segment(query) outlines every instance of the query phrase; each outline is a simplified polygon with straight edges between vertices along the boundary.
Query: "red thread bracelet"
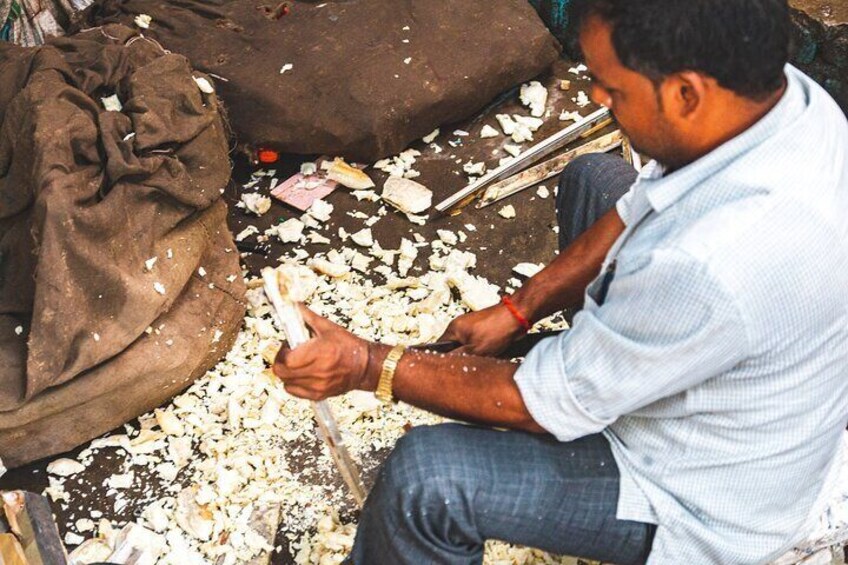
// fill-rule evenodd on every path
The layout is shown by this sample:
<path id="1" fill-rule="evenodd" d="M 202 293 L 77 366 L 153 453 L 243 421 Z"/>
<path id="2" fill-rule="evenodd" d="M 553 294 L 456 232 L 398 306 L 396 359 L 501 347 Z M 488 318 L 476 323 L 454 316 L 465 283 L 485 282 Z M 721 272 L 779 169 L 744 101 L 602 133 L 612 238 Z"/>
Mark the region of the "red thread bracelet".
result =
<path id="1" fill-rule="evenodd" d="M 525 318 L 507 295 L 502 298 L 502 303 L 519 323 L 526 332 L 530 332 L 532 325 L 526 317 Z"/>

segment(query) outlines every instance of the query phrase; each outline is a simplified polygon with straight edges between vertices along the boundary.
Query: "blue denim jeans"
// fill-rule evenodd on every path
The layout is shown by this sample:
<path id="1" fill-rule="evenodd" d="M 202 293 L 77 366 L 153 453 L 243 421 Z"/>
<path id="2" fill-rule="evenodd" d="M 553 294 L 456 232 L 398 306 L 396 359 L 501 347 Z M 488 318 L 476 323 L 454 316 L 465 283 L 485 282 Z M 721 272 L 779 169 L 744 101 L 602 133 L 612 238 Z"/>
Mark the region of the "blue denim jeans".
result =
<path id="1" fill-rule="evenodd" d="M 563 554 L 625 565 L 644 563 L 650 551 L 655 527 L 651 525 L 615 519 L 621 477 L 607 441 L 601 434 L 562 444 L 549 436 L 452 424 L 416 428 L 404 436 L 384 465 L 362 513 L 351 559 L 355 565 L 481 564 L 486 539 L 495 539 Z"/>
<path id="2" fill-rule="evenodd" d="M 454 424 L 415 428 L 401 439 L 382 468 L 361 515 L 355 544 L 348 562 L 360 565 L 481 564 L 485 540 L 495 539 L 561 554 L 625 565 L 643 563 L 649 555 L 655 529 L 653 525 L 615 519 L 621 477 L 606 438 L 597 434 L 568 443 L 557 442 L 553 437 Z M 575 160 L 562 175 L 557 201 L 561 246 L 565 247 L 606 212 L 631 185 L 636 173 L 622 160 L 606 155 L 591 155 Z"/>

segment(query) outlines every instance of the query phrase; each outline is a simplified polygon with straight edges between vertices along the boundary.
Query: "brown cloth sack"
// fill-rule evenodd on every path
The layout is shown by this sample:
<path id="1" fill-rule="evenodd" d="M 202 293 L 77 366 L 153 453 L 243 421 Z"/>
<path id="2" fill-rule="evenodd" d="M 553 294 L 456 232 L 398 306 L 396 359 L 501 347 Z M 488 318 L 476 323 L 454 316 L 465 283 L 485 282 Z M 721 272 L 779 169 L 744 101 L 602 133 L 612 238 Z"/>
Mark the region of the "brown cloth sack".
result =
<path id="1" fill-rule="evenodd" d="M 273 148 L 289 153 L 340 155 L 365 163 L 397 153 L 438 127 L 470 117 L 506 90 L 545 71 L 559 56 L 560 47 L 527 0 L 334 0 L 281 2 L 277 0 L 97 0 L 79 17 L 87 26 L 119 21 L 131 25 L 136 14 L 152 16 L 151 27 L 143 32 L 174 52 L 186 55 L 195 67 L 213 76 L 240 144 Z M 291 12 L 282 16 L 281 4 L 288 4 Z M 292 68 L 281 74 L 283 67 L 291 63 Z"/>
<path id="2" fill-rule="evenodd" d="M 0 457 L 10 467 L 70 449 L 163 403 L 209 369 L 230 347 L 243 319 L 245 290 L 221 195 L 230 175 L 227 136 L 216 96 L 200 91 L 187 60 L 121 26 L 107 26 L 31 49 L 0 43 L 0 358 Z M 106 111 L 101 98 L 116 94 L 122 103 L 123 111 Z M 155 257 L 149 271 L 144 262 Z"/>

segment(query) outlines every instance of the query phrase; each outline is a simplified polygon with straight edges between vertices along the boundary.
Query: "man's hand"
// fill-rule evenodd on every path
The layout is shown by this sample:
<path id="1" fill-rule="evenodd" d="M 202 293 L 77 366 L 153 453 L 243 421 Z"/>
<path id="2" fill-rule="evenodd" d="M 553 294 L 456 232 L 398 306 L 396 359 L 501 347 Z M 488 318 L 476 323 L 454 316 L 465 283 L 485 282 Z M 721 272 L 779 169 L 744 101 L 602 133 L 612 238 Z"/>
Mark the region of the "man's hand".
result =
<path id="1" fill-rule="evenodd" d="M 282 380 L 287 391 L 294 396 L 316 401 L 339 395 L 364 386 L 368 366 L 369 350 L 368 342 L 355 336 L 341 327 L 319 316 L 303 305 L 301 311 L 305 321 L 312 331 L 313 337 L 309 341 L 293 350 L 283 346 L 276 358 L 273 367 L 274 373 Z"/>
<path id="2" fill-rule="evenodd" d="M 454 341 L 463 345 L 454 353 L 464 353 L 485 356 L 496 356 L 502 352 L 525 333 L 524 329 L 521 325 L 504 305 L 499 304 L 477 312 L 469 313 L 456 318 L 449 326 L 439 341 Z"/>

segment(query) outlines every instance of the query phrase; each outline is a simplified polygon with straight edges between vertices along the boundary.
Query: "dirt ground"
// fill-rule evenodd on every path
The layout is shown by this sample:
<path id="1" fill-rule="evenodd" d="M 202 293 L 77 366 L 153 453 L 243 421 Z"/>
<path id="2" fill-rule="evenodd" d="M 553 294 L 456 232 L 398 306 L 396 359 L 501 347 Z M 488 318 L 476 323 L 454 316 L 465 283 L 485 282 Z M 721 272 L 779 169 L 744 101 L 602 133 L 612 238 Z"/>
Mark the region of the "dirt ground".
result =
<path id="1" fill-rule="evenodd" d="M 416 232 L 428 239 L 436 239 L 436 229 L 463 230 L 469 237 L 460 248 L 478 254 L 476 273 L 503 287 L 512 276 L 511 268 L 521 262 L 550 263 L 556 251 L 555 215 L 553 189 L 556 183 L 553 179 L 544 183 L 551 191 L 551 197 L 539 199 L 534 188 L 482 210 L 469 207 L 459 216 L 437 218 L 434 213 L 425 226 L 414 225 L 403 216 L 391 211 L 372 228 L 376 239 L 387 249 L 396 248 L 402 238 Z M 437 155 L 421 141 L 412 146 L 423 152 L 414 167 L 422 173 L 416 180 L 427 186 L 435 193 L 434 204 L 466 185 L 467 179 L 460 164 L 470 160 L 485 161 L 489 167 L 495 167 L 500 158 L 507 156 L 502 147 L 509 139 L 502 135 L 491 139 L 481 139 L 479 133 L 485 123 L 497 128 L 496 113 L 528 113 L 518 102 L 517 89 L 504 95 L 478 116 L 467 122 L 443 126 L 436 142 L 445 150 Z M 133 520 L 148 502 L 157 498 L 162 486 L 153 473 L 145 475 L 143 469 L 136 468 L 136 483 L 129 491 L 131 501 L 123 511 L 117 514 L 112 510 L 112 502 L 103 495 L 105 478 L 118 471 L 122 457 L 103 451 L 86 471 L 68 480 L 65 488 L 73 497 L 67 511 L 54 504 L 54 510 L 63 536 L 67 524 L 83 515 L 76 515 L 76 505 L 83 505 L 86 511 L 99 510 L 116 524 Z M 585 116 L 596 109 L 594 105 L 578 108 L 571 99 L 581 90 L 588 92 L 587 81 L 568 71 L 573 64 L 562 59 L 542 81 L 548 86 L 550 115 L 535 137 L 540 141 L 571 123 L 558 121 L 561 110 L 578 110 Z M 370 216 L 377 212 L 380 203 L 359 202 L 341 187 L 326 199 L 335 206 L 327 233 L 337 234 L 339 226 L 352 233 L 364 228 L 363 220 L 351 217 L 349 213 L 361 211 Z M 0 490 L 19 489 L 41 492 L 47 485 L 46 460 L 11 471 L 0 480 Z M 259 218 L 231 206 L 229 220 L 234 234 L 253 223 L 262 231 L 275 223 L 301 214 L 274 200 L 271 211 Z M 250 276 L 256 276 L 263 265 L 275 265 L 287 248 L 276 239 L 257 252 L 243 254 L 243 263 Z M 239 200 L 242 185 L 249 179 L 251 168 L 243 158 L 236 158 L 233 181 L 225 196 L 231 204 Z M 286 156 L 276 167 L 276 179 L 283 180 L 307 157 Z M 277 543 L 284 545 L 284 551 L 273 556 L 272 563 L 286 565 L 294 563 L 279 532 Z M 504 204 L 513 204 L 518 216 L 510 221 L 500 217 L 497 212 Z M 560 79 L 568 79 L 573 84 L 568 92 L 558 89 Z M 379 190 L 386 175 L 378 172 L 372 175 Z M 460 137 L 451 133 L 458 129 L 470 132 L 468 137 Z M 460 139 L 463 145 L 453 148 L 447 141 Z M 307 246 L 307 250 L 328 250 L 327 246 Z M 385 453 L 374 453 L 375 462 L 385 457 Z M 469 224 L 476 226 L 476 232 L 464 227 Z M 74 458 L 78 450 L 64 455 Z M 336 237 L 332 245 L 341 245 Z"/>

